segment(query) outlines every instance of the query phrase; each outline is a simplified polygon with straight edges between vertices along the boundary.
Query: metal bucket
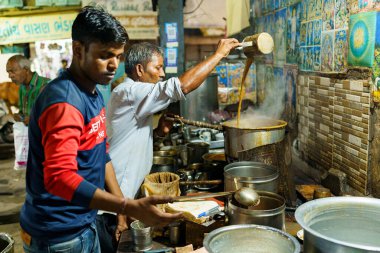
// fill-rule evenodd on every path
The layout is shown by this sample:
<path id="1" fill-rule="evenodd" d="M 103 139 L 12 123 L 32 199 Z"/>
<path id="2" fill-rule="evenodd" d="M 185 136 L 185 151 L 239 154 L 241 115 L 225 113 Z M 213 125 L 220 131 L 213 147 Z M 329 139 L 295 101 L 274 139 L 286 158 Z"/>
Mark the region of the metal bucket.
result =
<path id="1" fill-rule="evenodd" d="M 361 197 L 329 197 L 310 201 L 297 208 L 295 213 L 295 217 L 299 225 L 301 225 L 304 231 L 304 252 L 313 253 L 320 253 L 343 252 L 347 253 L 370 252 L 380 252 L 380 199 Z"/>
<path id="2" fill-rule="evenodd" d="M 203 242 L 203 244 L 209 253 L 229 253 L 233 252 L 256 253 L 268 252 L 273 253 L 300 253 L 300 246 L 297 240 L 290 235 L 280 230 L 271 227 L 255 225 L 232 225 L 220 228 L 213 231 L 206 236 Z"/>
<path id="3" fill-rule="evenodd" d="M 13 253 L 14 251 L 14 241 L 12 237 L 8 234 L 6 233 L 0 233 L 0 252 L 3 253 Z"/>
<path id="4" fill-rule="evenodd" d="M 285 136 L 285 129 L 287 122 L 281 120 L 277 120 L 264 117 L 258 117 L 251 120 L 243 120 L 239 123 L 239 127 L 236 126 L 236 120 L 224 122 L 222 125 L 224 134 L 225 154 L 229 160 L 238 160 L 238 152 L 249 150 L 261 146 L 265 145 L 279 142 L 283 140 Z"/>
<path id="5" fill-rule="evenodd" d="M 277 193 L 278 191 L 278 185 L 279 171 L 277 167 L 276 167 L 259 162 L 253 162 L 244 161 L 228 164 L 224 169 L 224 175 L 225 191 L 231 191 L 239 189 L 245 187 L 253 188 L 257 190 L 272 192 Z"/>
<path id="6" fill-rule="evenodd" d="M 260 197 L 260 201 L 259 205 L 252 207 L 248 208 L 240 207 L 238 203 L 234 202 L 233 198 L 229 198 L 227 209 L 228 222 L 230 225 L 241 224 L 250 224 L 263 225 L 273 227 L 285 231 L 285 202 L 284 198 L 277 194 L 269 192 L 257 191 Z"/>

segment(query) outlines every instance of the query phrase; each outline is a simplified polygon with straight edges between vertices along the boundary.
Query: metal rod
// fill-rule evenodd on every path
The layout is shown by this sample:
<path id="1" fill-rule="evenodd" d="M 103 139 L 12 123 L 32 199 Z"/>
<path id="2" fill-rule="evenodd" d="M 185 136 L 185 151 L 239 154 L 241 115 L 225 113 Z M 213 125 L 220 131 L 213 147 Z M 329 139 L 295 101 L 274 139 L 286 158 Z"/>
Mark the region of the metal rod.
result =
<path id="1" fill-rule="evenodd" d="M 229 192 L 224 192 L 214 193 L 198 195 L 186 196 L 179 196 L 174 198 L 175 203 L 176 202 L 179 202 L 195 200 L 201 200 L 207 198 L 209 198 L 218 197 L 231 195 L 235 193 L 235 191 L 227 191 Z"/>
<path id="2" fill-rule="evenodd" d="M 208 123 L 197 121 L 196 121 L 185 119 L 184 118 L 177 115 L 174 115 L 174 118 L 172 117 L 165 116 L 165 120 L 176 122 L 181 122 L 179 123 L 186 124 L 201 127 L 215 129 L 219 130 L 223 130 L 223 127 L 220 125 L 216 125 Z"/>
<path id="3" fill-rule="evenodd" d="M 211 185 L 215 185 L 222 184 L 222 180 L 201 180 L 199 181 L 189 181 L 181 182 L 180 180 L 180 185 L 206 185 L 204 184 Z"/>

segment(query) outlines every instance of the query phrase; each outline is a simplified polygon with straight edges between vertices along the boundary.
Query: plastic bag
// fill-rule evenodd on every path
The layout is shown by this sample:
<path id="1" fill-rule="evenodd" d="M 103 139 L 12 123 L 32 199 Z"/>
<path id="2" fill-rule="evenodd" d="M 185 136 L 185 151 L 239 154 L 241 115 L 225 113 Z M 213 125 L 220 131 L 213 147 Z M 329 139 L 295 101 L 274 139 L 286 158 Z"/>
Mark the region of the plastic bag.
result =
<path id="1" fill-rule="evenodd" d="M 25 124 L 21 122 L 17 122 L 13 124 L 14 146 L 15 144 L 15 162 L 14 169 L 18 170 L 22 169 L 26 169 L 28 154 L 29 145 L 28 134 L 28 127 L 24 125 Z"/>

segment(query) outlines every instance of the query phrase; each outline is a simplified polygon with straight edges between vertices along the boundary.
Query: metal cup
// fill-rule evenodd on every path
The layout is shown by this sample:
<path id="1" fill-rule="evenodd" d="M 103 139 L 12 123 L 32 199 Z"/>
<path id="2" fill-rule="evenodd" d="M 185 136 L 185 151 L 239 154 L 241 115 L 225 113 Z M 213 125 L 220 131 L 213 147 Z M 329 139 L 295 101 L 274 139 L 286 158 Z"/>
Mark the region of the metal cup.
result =
<path id="1" fill-rule="evenodd" d="M 195 143 L 190 143 L 186 144 L 187 149 L 187 153 L 188 157 L 187 162 L 188 164 L 197 163 L 201 163 L 203 162 L 202 155 L 209 152 L 209 150 L 210 144 L 209 144 L 205 142 L 193 142 Z"/>
<path id="2" fill-rule="evenodd" d="M 151 249 L 153 245 L 152 236 L 152 229 L 151 227 L 147 227 L 145 224 L 138 220 L 131 222 L 131 233 L 134 245 L 134 250 L 137 251 L 145 251 Z"/>
<path id="3" fill-rule="evenodd" d="M 169 225 L 169 239 L 171 244 L 174 245 L 180 245 L 184 243 L 184 231 L 185 227 L 183 226 L 186 225 L 182 222 L 174 222 L 170 224 Z"/>

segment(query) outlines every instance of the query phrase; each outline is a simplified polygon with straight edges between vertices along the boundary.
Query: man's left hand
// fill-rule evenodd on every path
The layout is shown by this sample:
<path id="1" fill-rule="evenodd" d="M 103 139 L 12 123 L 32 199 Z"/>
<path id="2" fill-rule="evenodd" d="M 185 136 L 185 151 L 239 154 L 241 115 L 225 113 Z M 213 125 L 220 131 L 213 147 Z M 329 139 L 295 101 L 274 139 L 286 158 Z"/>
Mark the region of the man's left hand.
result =
<path id="1" fill-rule="evenodd" d="M 160 137 L 165 137 L 170 131 L 173 126 L 173 122 L 165 119 L 166 115 L 167 114 L 164 114 L 160 117 L 157 128 L 154 130 L 156 130 L 156 134 Z"/>
<path id="2" fill-rule="evenodd" d="M 122 232 L 123 232 L 128 229 L 127 223 L 127 219 L 125 215 L 118 214 L 117 217 L 117 225 L 115 230 L 115 234 L 114 234 L 116 242 L 118 242 L 120 240 Z"/>

